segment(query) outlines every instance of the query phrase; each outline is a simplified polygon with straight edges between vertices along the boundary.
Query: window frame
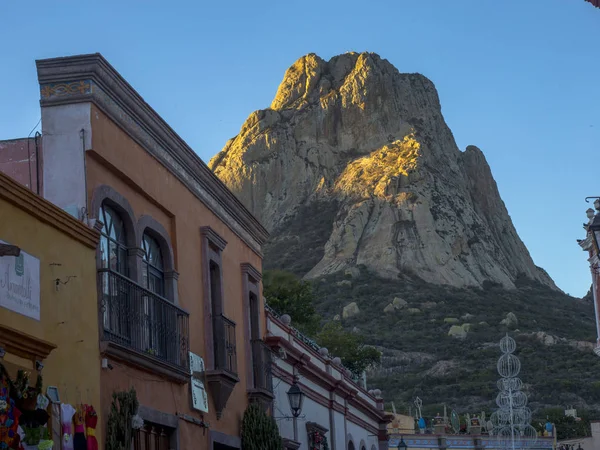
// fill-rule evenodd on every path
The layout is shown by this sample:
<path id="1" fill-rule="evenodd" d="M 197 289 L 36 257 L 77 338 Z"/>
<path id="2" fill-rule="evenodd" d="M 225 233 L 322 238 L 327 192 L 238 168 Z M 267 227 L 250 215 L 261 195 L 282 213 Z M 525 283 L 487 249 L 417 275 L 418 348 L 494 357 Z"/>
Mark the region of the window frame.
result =
<path id="1" fill-rule="evenodd" d="M 260 310 L 261 312 L 261 296 L 260 285 L 262 278 L 262 273 L 249 263 L 241 263 L 243 298 L 242 302 L 244 313 L 244 334 L 246 342 L 252 343 L 252 341 L 262 339 L 262 328 Z M 253 389 L 257 387 L 254 371 L 254 357 L 252 345 L 246 345 L 244 351 L 246 362 L 246 374 L 248 382 L 248 387 Z M 255 305 L 252 304 L 251 295 L 255 297 Z"/>
<path id="2" fill-rule="evenodd" d="M 100 217 L 102 204 L 106 204 L 117 212 L 123 222 L 126 233 L 127 259 L 127 269 L 128 273 L 126 277 L 136 282 L 138 278 L 138 232 L 136 222 L 136 217 L 131 206 L 126 198 L 110 186 L 103 184 L 94 188 L 91 201 L 91 209 L 101 225 L 100 234 L 106 227 Z M 97 269 L 102 269 L 102 265 L 100 244 L 99 243 L 96 254 L 96 265 Z"/>
<path id="3" fill-rule="evenodd" d="M 164 298 L 168 298 L 166 292 L 165 261 L 159 240 L 152 233 L 148 233 L 149 228 L 143 231 L 141 243 L 143 251 L 141 265 L 142 263 L 141 284 L 142 286 L 152 292 Z M 158 252 L 158 256 L 162 267 L 158 267 L 151 263 L 150 254 L 154 250 Z M 151 276 L 160 281 L 160 290 L 158 291 L 152 289 L 150 281 L 151 280 Z M 153 249 L 151 245 L 147 250 L 147 242 L 149 241 L 155 245 Z"/>
<path id="4" fill-rule="evenodd" d="M 142 215 L 137 222 L 138 246 L 140 255 L 139 262 L 139 267 L 140 275 L 139 284 L 147 288 L 143 278 L 144 274 L 144 257 L 143 238 L 146 234 L 153 238 L 158 245 L 162 255 L 163 267 L 163 294 L 158 294 L 175 305 L 179 306 L 178 285 L 179 274 L 175 268 L 174 250 L 171 240 L 171 236 L 159 221 L 148 215 Z"/>
<path id="5" fill-rule="evenodd" d="M 138 413 L 145 423 L 150 423 L 156 426 L 160 426 L 170 431 L 170 448 L 178 450 L 180 448 L 179 435 L 179 421 L 182 420 L 175 415 L 153 409 L 143 405 L 140 405 L 138 409 Z"/>
<path id="6" fill-rule="evenodd" d="M 99 244 L 100 260 L 100 268 L 108 269 L 129 278 L 129 266 L 128 255 L 129 251 L 128 242 L 128 235 L 125 220 L 122 216 L 123 214 L 109 203 L 111 202 L 103 201 L 100 206 L 99 212 L 100 220 L 104 225 L 100 232 L 101 235 Z M 110 259 L 111 245 L 115 246 L 117 250 L 116 252 L 117 258 L 116 269 L 112 269 Z M 115 228 L 115 217 L 120 221 L 120 235 L 115 237 L 111 236 L 112 232 Z M 102 256 L 102 250 L 104 242 L 106 242 L 107 248 L 107 252 L 106 267 Z M 107 221 L 107 214 L 110 219 L 110 222 Z"/>
<path id="7" fill-rule="evenodd" d="M 223 279 L 222 253 L 228 243 L 209 226 L 205 226 L 200 229 L 201 233 L 203 286 L 204 326 L 206 364 L 209 369 L 215 369 L 216 365 L 214 350 L 215 344 L 215 337 L 213 323 L 213 319 L 218 315 L 223 314 Z M 211 271 L 211 265 L 218 268 L 220 276 L 219 285 L 219 296 L 215 305 L 213 305 L 213 299 Z"/>

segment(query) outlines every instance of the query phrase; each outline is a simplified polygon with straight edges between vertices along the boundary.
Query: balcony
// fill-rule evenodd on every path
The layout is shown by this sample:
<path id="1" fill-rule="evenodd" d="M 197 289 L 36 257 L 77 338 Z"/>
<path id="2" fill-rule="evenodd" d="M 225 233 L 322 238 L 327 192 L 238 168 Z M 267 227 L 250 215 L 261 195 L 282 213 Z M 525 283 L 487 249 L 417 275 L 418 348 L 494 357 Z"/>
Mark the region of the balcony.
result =
<path id="1" fill-rule="evenodd" d="M 253 378 L 253 385 L 248 390 L 248 396 L 251 401 L 258 401 L 266 410 L 270 405 L 274 398 L 272 380 L 272 353 L 270 348 L 261 339 L 253 339 L 251 343 Z"/>
<path id="2" fill-rule="evenodd" d="M 223 315 L 218 315 L 213 319 L 214 341 L 215 369 L 220 370 L 224 370 L 232 374 L 237 374 L 237 361 L 235 323 Z"/>
<path id="3" fill-rule="evenodd" d="M 272 353 L 270 348 L 261 339 L 252 340 L 252 354 L 253 362 L 254 384 L 254 388 L 265 390 L 269 392 L 273 392 L 272 381 Z"/>
<path id="4" fill-rule="evenodd" d="M 102 305 L 103 339 L 107 344 L 108 352 L 129 362 L 163 373 L 167 376 L 171 375 L 178 381 L 185 382 L 188 375 L 189 327 L 189 314 L 166 299 L 146 289 L 124 276 L 108 269 L 100 269 L 97 273 Z"/>
<path id="5" fill-rule="evenodd" d="M 235 386 L 239 381 L 237 363 L 236 328 L 235 323 L 221 314 L 213 317 L 214 368 L 207 371 L 206 378 L 213 398 L 217 419 L 222 418 L 222 412 Z"/>

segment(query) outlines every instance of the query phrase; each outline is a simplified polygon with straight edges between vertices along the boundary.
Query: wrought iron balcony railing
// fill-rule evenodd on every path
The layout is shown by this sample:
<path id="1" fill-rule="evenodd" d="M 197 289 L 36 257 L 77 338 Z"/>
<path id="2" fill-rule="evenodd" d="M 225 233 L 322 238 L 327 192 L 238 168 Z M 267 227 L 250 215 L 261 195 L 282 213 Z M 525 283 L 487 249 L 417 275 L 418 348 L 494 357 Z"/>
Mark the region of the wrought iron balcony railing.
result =
<path id="1" fill-rule="evenodd" d="M 188 365 L 189 337 L 189 314 L 166 299 L 144 288 L 128 278 L 108 269 L 98 269 L 98 276 L 101 293 L 102 308 L 104 331 L 104 339 L 159 359 L 167 363 L 186 369 Z"/>
<path id="2" fill-rule="evenodd" d="M 215 369 L 225 370 L 233 374 L 237 374 L 237 361 L 235 323 L 221 314 L 214 317 L 213 322 L 214 348 L 214 353 Z"/>
<path id="3" fill-rule="evenodd" d="M 273 392 L 272 377 L 272 353 L 270 348 L 260 339 L 255 339 L 251 341 L 252 347 L 253 375 L 254 373 L 254 388 L 265 390 L 269 392 Z"/>

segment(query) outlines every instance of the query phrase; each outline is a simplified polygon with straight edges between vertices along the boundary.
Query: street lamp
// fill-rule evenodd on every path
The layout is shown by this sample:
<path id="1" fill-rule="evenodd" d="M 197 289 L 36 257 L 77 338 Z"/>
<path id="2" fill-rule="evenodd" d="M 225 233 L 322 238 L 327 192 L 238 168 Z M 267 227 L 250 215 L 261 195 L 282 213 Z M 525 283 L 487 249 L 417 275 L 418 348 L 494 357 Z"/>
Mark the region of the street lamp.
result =
<path id="1" fill-rule="evenodd" d="M 288 398 L 293 417 L 297 418 L 301 415 L 302 406 L 305 394 L 302 391 L 298 385 L 295 379 L 287 394 Z"/>
<path id="2" fill-rule="evenodd" d="M 399 445 L 398 443 L 398 450 L 407 450 L 408 446 L 407 445 L 403 439 L 402 435 L 401 438 Z"/>

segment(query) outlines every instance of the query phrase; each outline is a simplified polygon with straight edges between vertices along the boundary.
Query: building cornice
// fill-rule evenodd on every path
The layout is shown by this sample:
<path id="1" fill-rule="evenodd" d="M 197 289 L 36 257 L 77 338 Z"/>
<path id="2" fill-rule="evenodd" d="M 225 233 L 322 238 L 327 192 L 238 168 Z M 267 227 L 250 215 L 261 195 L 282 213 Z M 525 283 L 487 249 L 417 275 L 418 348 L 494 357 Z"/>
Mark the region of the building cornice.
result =
<path id="1" fill-rule="evenodd" d="M 4 325 L 0 325 L 0 346 L 4 348 L 8 352 L 28 360 L 44 359 L 48 357 L 52 350 L 58 347 L 50 342 L 36 338 L 16 329 Z"/>
<path id="2" fill-rule="evenodd" d="M 358 395 L 358 387 L 348 380 L 338 379 L 327 373 L 311 361 L 311 357 L 297 348 L 288 340 L 279 336 L 268 336 L 265 340 L 266 344 L 273 348 L 281 348 L 285 349 L 286 355 L 286 361 L 292 365 L 298 367 L 299 374 L 306 377 L 316 384 L 338 395 L 347 400 L 354 407 L 374 420 L 387 423 L 386 416 L 384 412 L 377 409 L 365 399 Z M 277 367 L 273 373 L 284 374 L 285 372 L 291 383 L 293 375 L 291 373 L 287 374 L 283 369 Z M 323 396 L 320 400 L 324 406 L 328 406 L 329 399 Z"/>
<path id="3" fill-rule="evenodd" d="M 5 200 L 26 212 L 32 216 L 62 232 L 92 249 L 96 249 L 99 240 L 100 234 L 97 230 L 78 220 L 55 205 L 39 196 L 29 189 L 23 186 L 5 174 L 0 173 L 0 198 Z"/>
<path id="4" fill-rule="evenodd" d="M 373 406 L 361 397 L 357 396 L 349 399 L 348 403 L 359 411 L 367 415 L 373 419 L 377 420 L 381 423 L 389 423 L 391 420 L 390 416 L 383 411 L 384 410 L 373 409 Z"/>
<path id="5" fill-rule="evenodd" d="M 371 424 L 370 424 L 354 414 L 352 412 L 348 411 L 347 415 L 347 419 L 362 428 L 368 430 L 371 434 L 376 435 L 378 434 L 379 430 L 379 429 Z M 378 423 L 385 423 L 382 419 L 382 421 Z"/>
<path id="6" fill-rule="evenodd" d="M 92 102 L 106 114 L 136 142 L 157 159 L 169 170 L 216 215 L 257 254 L 262 256 L 261 248 L 268 237 L 268 232 L 185 142 L 143 99 L 133 88 L 108 62 L 101 54 L 92 54 L 48 59 L 36 61 L 41 98 L 40 103 L 42 107 L 84 102 Z"/>
<path id="7" fill-rule="evenodd" d="M 578 243 L 584 251 L 588 251 L 592 249 L 592 244 L 593 244 L 591 235 L 589 234 L 588 234 L 585 239 L 581 240 L 578 241 Z"/>
<path id="8" fill-rule="evenodd" d="M 354 394 L 351 395 L 357 395 L 359 391 L 365 396 L 376 402 L 377 398 L 343 374 L 343 368 L 335 365 L 331 359 L 327 359 L 318 353 L 299 339 L 295 339 L 295 342 L 302 347 L 304 353 L 310 357 L 306 360 L 317 359 L 322 363 L 326 365 L 330 365 L 342 374 L 346 382 L 348 387 L 346 395 Z M 280 318 L 268 311 L 266 311 L 267 319 L 275 323 L 279 327 L 293 335 L 292 328 L 282 322 Z M 269 339 L 273 339 L 270 345 L 275 346 L 277 341 L 285 339 L 278 337 L 267 337 L 266 341 L 269 343 Z M 336 384 L 340 384 L 342 380 L 327 374 Z M 285 344 L 291 348 L 295 348 L 289 341 Z M 318 370 L 322 370 L 317 366 L 313 363 Z"/>
<path id="9" fill-rule="evenodd" d="M 286 358 L 292 365 L 299 366 L 305 366 L 310 359 L 310 356 L 295 347 L 287 340 L 282 337 L 278 336 L 267 336 L 265 339 L 265 344 L 272 348 L 284 348 L 286 352 Z"/>
<path id="10" fill-rule="evenodd" d="M 209 226 L 200 227 L 201 235 L 207 238 L 209 242 L 218 248 L 222 252 L 225 248 L 228 242 L 223 238 L 213 229 Z"/>
<path id="11" fill-rule="evenodd" d="M 357 415 L 353 414 L 346 408 L 334 400 L 329 399 L 313 389 L 304 381 L 300 378 L 299 384 L 307 397 L 324 407 L 331 409 L 345 415 L 348 419 L 356 424 L 365 428 L 369 428 L 372 432 L 377 433 L 376 427 L 359 418 Z M 380 424 L 386 424 L 392 421 L 393 416 L 368 406 L 360 402 L 351 403 L 351 406 L 375 421 Z M 280 367 L 276 365 L 273 368 L 273 375 L 289 384 L 293 384 L 294 375 Z M 307 377 L 312 383 L 319 384 L 315 378 L 311 377 Z M 301 377 L 308 375 L 301 370 L 300 373 Z"/>
<path id="12" fill-rule="evenodd" d="M 256 282 L 260 282 L 262 278 L 262 273 L 251 264 L 249 263 L 241 263 L 241 267 L 242 273 L 243 273 L 254 279 Z"/>

